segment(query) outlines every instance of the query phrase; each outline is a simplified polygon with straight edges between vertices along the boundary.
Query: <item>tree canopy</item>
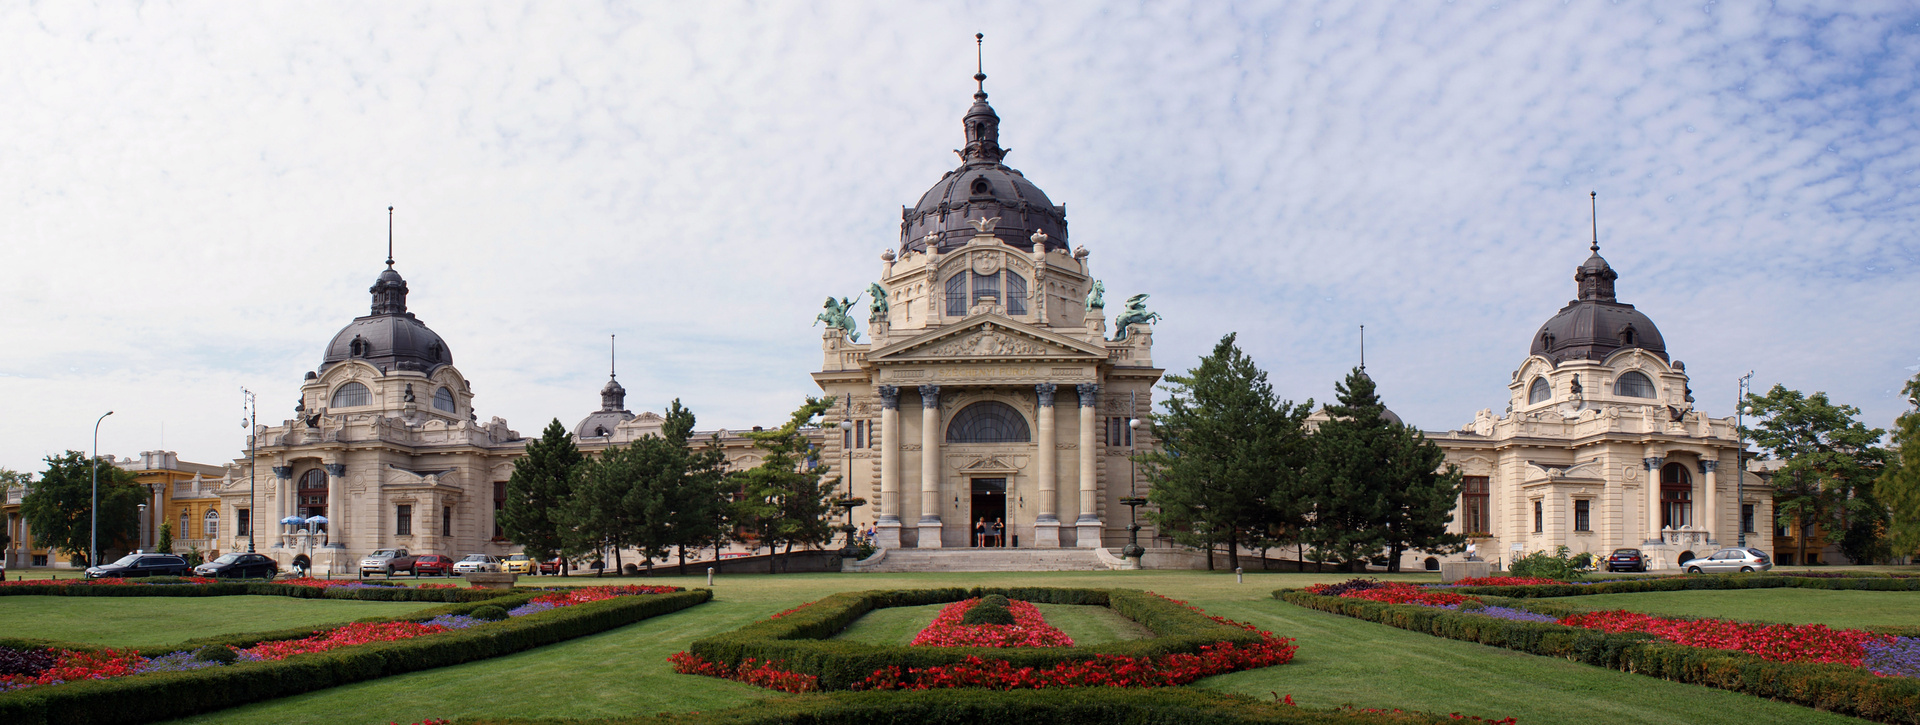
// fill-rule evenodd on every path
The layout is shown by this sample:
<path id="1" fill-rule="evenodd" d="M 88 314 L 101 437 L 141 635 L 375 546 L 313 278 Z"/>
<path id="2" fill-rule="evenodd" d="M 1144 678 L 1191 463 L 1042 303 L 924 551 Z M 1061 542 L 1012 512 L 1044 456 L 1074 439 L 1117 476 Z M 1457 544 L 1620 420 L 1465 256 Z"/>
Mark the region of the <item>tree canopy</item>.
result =
<path id="1" fill-rule="evenodd" d="M 1821 523 L 1849 559 L 1860 563 L 1886 557 L 1882 532 L 1887 520 L 1886 509 L 1874 495 L 1874 483 L 1887 462 L 1887 451 L 1876 446 L 1886 432 L 1854 420 L 1860 411 L 1853 406 L 1833 404 L 1823 391 L 1809 396 L 1777 384 L 1764 395 L 1750 394 L 1745 402 L 1761 419 L 1748 433 L 1760 448 L 1785 464 L 1774 474 L 1777 522 L 1787 527 Z"/>
<path id="2" fill-rule="evenodd" d="M 36 545 L 66 551 L 74 561 L 86 561 L 93 532 L 92 502 L 94 465 L 84 453 L 70 450 L 63 455 L 46 457 L 48 467 L 22 501 L 21 514 L 31 529 Z M 99 497 L 98 544 L 100 549 L 123 548 L 138 537 L 138 506 L 147 500 L 146 491 L 136 483 L 134 475 L 102 459 L 98 466 Z"/>
<path id="3" fill-rule="evenodd" d="M 574 481 L 584 460 L 567 429 L 555 418 L 545 429 L 540 439 L 529 442 L 525 456 L 516 461 L 514 471 L 507 485 L 506 499 L 498 516 L 502 532 L 509 540 L 522 545 L 530 556 L 546 560 L 565 550 L 567 545 L 562 536 L 562 513 L 573 495 Z"/>
<path id="4" fill-rule="evenodd" d="M 789 554 L 795 546 L 809 547 L 830 543 L 833 535 L 831 498 L 842 477 L 827 477 L 828 466 L 822 462 L 805 431 L 818 426 L 815 420 L 832 406 L 836 398 L 808 398 L 780 428 L 746 433 L 765 454 L 757 467 L 734 473 L 729 484 L 744 492 L 741 499 L 733 504 L 733 520 L 749 531 L 758 545 L 767 547 L 771 556 L 783 545 Z M 774 563 L 770 555 L 769 570 L 773 571 Z"/>
<path id="5" fill-rule="evenodd" d="M 1891 517 L 1887 528 L 1889 542 L 1895 553 L 1906 555 L 1920 553 L 1920 374 L 1908 381 L 1903 390 L 1913 408 L 1897 418 L 1893 435 L 1893 449 L 1888 452 L 1887 466 L 1875 484 L 1875 496 L 1889 507 Z"/>

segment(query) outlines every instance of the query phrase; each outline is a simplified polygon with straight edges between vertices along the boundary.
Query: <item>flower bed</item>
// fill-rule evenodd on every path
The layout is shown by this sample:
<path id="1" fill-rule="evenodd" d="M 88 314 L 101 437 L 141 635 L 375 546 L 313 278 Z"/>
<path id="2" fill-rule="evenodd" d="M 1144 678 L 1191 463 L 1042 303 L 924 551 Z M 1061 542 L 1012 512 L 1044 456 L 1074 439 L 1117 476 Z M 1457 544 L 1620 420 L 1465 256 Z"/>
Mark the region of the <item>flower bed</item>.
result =
<path id="1" fill-rule="evenodd" d="M 1844 573 L 1812 573 L 1795 572 L 1786 574 L 1759 573 L 1649 577 L 1588 582 L 1559 582 L 1518 585 L 1465 585 L 1463 581 L 1455 584 L 1463 593 L 1521 598 L 1541 598 L 1626 593 L 1703 590 L 1797 588 L 1832 590 L 1920 591 L 1920 577 Z"/>
<path id="2" fill-rule="evenodd" d="M 1393 604 L 1416 604 L 1426 606 L 1457 606 L 1465 602 L 1479 600 L 1455 592 L 1435 591 L 1403 582 L 1381 582 L 1369 579 L 1355 579 L 1340 584 L 1311 586 L 1306 589 L 1309 593 L 1363 599 Z"/>
<path id="3" fill-rule="evenodd" d="M 150 586 L 193 584 L 211 584 L 220 583 L 217 579 L 205 577 L 190 576 L 188 577 L 159 577 L 148 579 L 137 578 L 107 577 L 92 579 L 55 579 L 0 581 L 0 587 L 32 587 L 119 586 L 131 586 L 135 585 Z"/>
<path id="4" fill-rule="evenodd" d="M 971 598 L 945 606 L 934 620 L 911 641 L 910 646 L 953 647 L 1072 647 L 1074 641 L 1062 631 L 1046 623 L 1039 609 L 1033 603 L 1011 599 L 1006 606 L 1017 622 L 1011 625 L 980 624 L 968 625 L 962 623 L 963 616 L 981 599 Z"/>
<path id="5" fill-rule="evenodd" d="M 1487 576 L 1489 577 L 1472 577 L 1459 579 L 1451 583 L 1452 586 L 1518 586 L 1552 584 L 1561 584 L 1566 583 L 1559 580 L 1543 577 Z"/>
<path id="6" fill-rule="evenodd" d="M 1682 645 L 1743 652 L 1771 661 L 1845 664 L 1852 667 L 1864 667 L 1869 647 L 1881 653 L 1877 658 L 1897 662 L 1899 657 L 1892 652 L 1900 638 L 1859 630 L 1830 628 L 1824 625 L 1755 624 L 1713 619 L 1674 619 L 1619 610 L 1571 615 L 1558 620 L 1559 624 L 1610 632 L 1645 632 Z M 1878 675 L 1915 676 L 1894 663 L 1891 672 L 1875 670 Z"/>

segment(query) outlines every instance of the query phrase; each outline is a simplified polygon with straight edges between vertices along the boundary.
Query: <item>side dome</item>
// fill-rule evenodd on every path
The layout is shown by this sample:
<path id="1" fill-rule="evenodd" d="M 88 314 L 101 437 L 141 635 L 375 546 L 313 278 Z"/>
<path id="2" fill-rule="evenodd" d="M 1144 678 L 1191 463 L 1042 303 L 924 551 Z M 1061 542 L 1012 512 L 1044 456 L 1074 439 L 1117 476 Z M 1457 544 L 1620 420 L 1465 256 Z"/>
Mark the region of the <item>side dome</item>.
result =
<path id="1" fill-rule="evenodd" d="M 934 235 L 942 250 L 960 246 L 978 233 L 970 220 L 999 217 L 991 233 L 1009 246 L 1032 251 L 1034 232 L 1046 234 L 1046 248 L 1067 252 L 1067 225 L 1064 206 L 1055 206 L 1046 194 L 1020 172 L 1001 163 L 1008 150 L 998 146 L 998 116 L 988 103 L 982 87 L 963 120 L 967 144 L 959 153 L 963 163 L 926 191 L 914 207 L 902 209 L 901 253 L 924 250 L 929 235 Z"/>
<path id="2" fill-rule="evenodd" d="M 385 371 L 415 371 L 429 374 L 441 367 L 452 364 L 450 349 L 442 338 L 406 310 L 407 284 L 398 273 L 390 267 L 381 273 L 370 291 L 373 297 L 372 313 L 355 319 L 334 336 L 327 348 L 319 371 L 324 371 L 336 364 L 352 359 L 363 360 Z"/>
<path id="3" fill-rule="evenodd" d="M 1603 360 L 1618 350 L 1629 348 L 1643 349 L 1668 360 L 1663 337 L 1651 319 L 1632 305 L 1618 302 L 1615 296 L 1614 284 L 1617 274 L 1598 253 L 1596 241 L 1592 254 L 1575 272 L 1579 298 L 1570 302 L 1540 328 L 1532 340 L 1530 354 L 1543 356 L 1557 364 L 1570 360 Z"/>

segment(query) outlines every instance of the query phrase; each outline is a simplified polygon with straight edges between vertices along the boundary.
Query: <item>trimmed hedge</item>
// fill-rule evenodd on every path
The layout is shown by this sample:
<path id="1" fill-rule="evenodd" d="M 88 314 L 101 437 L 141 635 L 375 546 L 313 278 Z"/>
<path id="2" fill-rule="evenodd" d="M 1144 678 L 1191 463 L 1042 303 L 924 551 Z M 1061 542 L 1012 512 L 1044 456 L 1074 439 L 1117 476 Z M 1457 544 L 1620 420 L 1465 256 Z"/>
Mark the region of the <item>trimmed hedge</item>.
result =
<path id="1" fill-rule="evenodd" d="M 1679 682 L 1697 684 L 1882 722 L 1920 724 L 1920 680 L 1903 677 L 1879 677 L 1866 670 L 1838 664 L 1788 663 L 1770 661 L 1740 652 L 1683 646 L 1640 632 L 1611 634 L 1604 631 L 1546 623 L 1513 621 L 1428 607 L 1388 604 L 1360 599 L 1320 596 L 1297 590 L 1279 590 L 1273 596 L 1289 603 L 1427 634 L 1564 659 Z"/>
<path id="2" fill-rule="evenodd" d="M 607 630 L 709 601 L 712 592 L 703 589 L 666 594 L 620 597 L 544 611 L 490 625 L 391 642 L 375 642 L 330 651 L 297 655 L 278 661 L 250 662 L 183 672 L 154 673 L 103 680 L 91 680 L 0 693 L 0 722 L 39 725 L 131 725 L 165 720 L 377 678 L 501 656 Z"/>
<path id="3" fill-rule="evenodd" d="M 844 690 L 880 670 L 891 666 L 918 667 L 955 664 L 971 657 L 1006 661 L 1016 667 L 1047 668 L 1062 662 L 1092 659 L 1098 655 L 1145 657 L 1176 653 L 1197 653 L 1201 647 L 1224 641 L 1251 645 L 1262 641 L 1259 633 L 1216 622 L 1180 604 L 1138 590 L 1039 588 L 946 588 L 915 590 L 881 590 L 837 593 L 774 619 L 755 622 L 734 631 L 692 642 L 689 652 L 711 662 L 737 667 L 745 659 L 780 662 L 784 670 L 816 676 L 823 690 Z M 876 609 L 952 602 L 990 594 L 1037 603 L 1105 606 L 1151 630 L 1157 637 L 1072 648 L 1023 648 L 911 647 L 828 640 L 860 617 Z"/>
<path id="4" fill-rule="evenodd" d="M 873 693 L 832 693 L 775 698 L 721 711 L 596 720 L 460 719 L 458 725 L 523 725 L 572 723 L 606 725 L 770 725 L 841 723 L 856 725 L 991 723 L 998 725 L 1106 725 L 1114 722 L 1135 725 L 1362 725 L 1374 723 L 1457 725 L 1461 719 L 1424 713 L 1309 709 L 1243 696 L 1184 688 L 1127 689 L 1123 688 L 1078 688 L 1067 690 L 988 691 L 959 689 Z"/>
<path id="5" fill-rule="evenodd" d="M 1562 597 L 1620 593 L 1779 588 L 1797 588 L 1833 590 L 1920 591 L 1920 578 L 1876 576 L 1815 577 L 1763 574 L 1723 574 L 1719 575 L 1694 575 L 1631 580 L 1582 585 L 1574 584 L 1554 584 L 1495 586 L 1470 586 L 1451 588 L 1445 590 L 1466 594 L 1529 598 Z"/>
<path id="6" fill-rule="evenodd" d="M 399 602 L 475 602 L 500 596 L 502 590 L 452 589 L 421 589 L 407 586 L 357 588 L 319 587 L 256 581 L 252 582 L 224 582 L 212 584 L 132 584 L 128 585 L 58 584 L 11 584 L 0 587 L 0 595 L 139 597 L 192 597 L 254 595 L 284 596 L 298 598 Z M 179 581 L 155 578 L 155 581 Z"/>

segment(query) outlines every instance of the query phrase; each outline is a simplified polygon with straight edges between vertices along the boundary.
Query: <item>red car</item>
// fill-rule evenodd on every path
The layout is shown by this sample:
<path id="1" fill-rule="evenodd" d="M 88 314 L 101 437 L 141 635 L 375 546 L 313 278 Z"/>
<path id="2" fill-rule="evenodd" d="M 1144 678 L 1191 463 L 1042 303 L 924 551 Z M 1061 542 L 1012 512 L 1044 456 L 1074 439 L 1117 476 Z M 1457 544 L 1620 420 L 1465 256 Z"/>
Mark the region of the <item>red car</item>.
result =
<path id="1" fill-rule="evenodd" d="M 454 562 L 450 557 L 442 555 L 419 555 L 413 567 L 413 573 L 417 576 L 432 574 L 442 576 L 446 576 L 451 573 Z"/>
<path id="2" fill-rule="evenodd" d="M 556 575 L 561 573 L 562 569 L 562 559 L 557 557 L 550 560 L 539 562 L 539 573 L 543 575 Z"/>

